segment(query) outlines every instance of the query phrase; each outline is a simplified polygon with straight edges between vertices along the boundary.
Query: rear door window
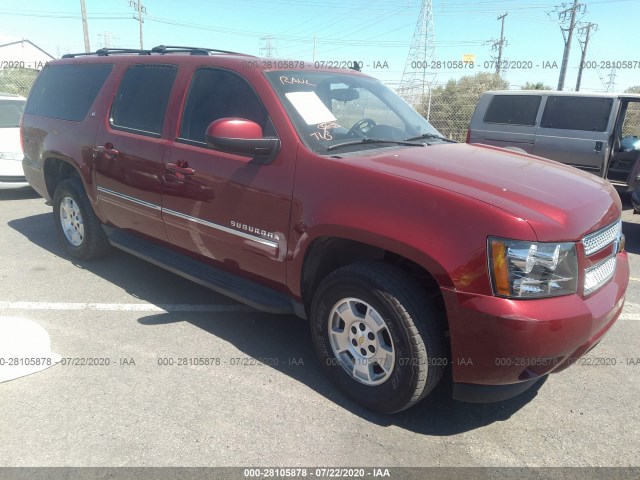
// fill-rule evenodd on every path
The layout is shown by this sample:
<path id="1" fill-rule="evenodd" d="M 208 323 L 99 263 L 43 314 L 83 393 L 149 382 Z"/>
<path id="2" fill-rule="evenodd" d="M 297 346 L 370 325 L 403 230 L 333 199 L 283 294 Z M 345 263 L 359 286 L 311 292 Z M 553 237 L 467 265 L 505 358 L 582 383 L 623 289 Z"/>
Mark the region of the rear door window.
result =
<path id="1" fill-rule="evenodd" d="M 496 95 L 492 100 L 486 112 L 484 119 L 484 123 L 503 124 L 529 126 L 534 126 L 542 96 L 533 95 Z"/>
<path id="2" fill-rule="evenodd" d="M 113 104 L 111 115 L 111 125 L 115 128 L 145 135 L 159 136 L 162 130 L 165 114 L 171 91 L 177 72 L 177 67 L 173 65 L 140 64 L 130 67 L 124 74 Z"/>
<path id="3" fill-rule="evenodd" d="M 606 132 L 614 99 L 608 98 L 588 97 L 550 96 L 547 100 L 540 127 L 547 128 L 573 130 L 600 132 Z"/>
<path id="4" fill-rule="evenodd" d="M 65 64 L 45 67 L 37 79 L 32 89 L 24 113 L 79 122 L 83 120 L 112 69 L 112 64 Z"/>

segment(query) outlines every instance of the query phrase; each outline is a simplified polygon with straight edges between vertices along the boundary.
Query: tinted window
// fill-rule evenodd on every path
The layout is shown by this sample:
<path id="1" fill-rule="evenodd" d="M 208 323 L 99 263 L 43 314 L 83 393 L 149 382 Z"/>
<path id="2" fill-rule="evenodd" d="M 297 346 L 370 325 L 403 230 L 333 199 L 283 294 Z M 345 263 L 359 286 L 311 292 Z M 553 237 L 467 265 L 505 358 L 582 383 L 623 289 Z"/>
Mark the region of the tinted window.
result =
<path id="1" fill-rule="evenodd" d="M 0 100 L 0 128 L 19 127 L 20 118 L 24 109 L 25 104 L 24 100 Z"/>
<path id="2" fill-rule="evenodd" d="M 547 101 L 541 123 L 541 127 L 548 128 L 604 132 L 607 128 L 608 123 L 613 101 L 613 99 L 590 97 L 572 97 L 550 96 Z"/>
<path id="3" fill-rule="evenodd" d="M 112 69 L 112 65 L 104 64 L 69 64 L 45 67 L 37 79 L 30 93 L 25 110 L 25 113 L 74 121 L 81 121 L 86 115 L 101 88 Z"/>
<path id="4" fill-rule="evenodd" d="M 531 126 L 535 125 L 536 118 L 541 100 L 541 96 L 531 95 L 497 95 L 492 100 L 486 112 L 484 119 L 485 123 L 524 125 Z"/>
<path id="5" fill-rule="evenodd" d="M 262 128 L 265 135 L 273 133 L 266 132 L 268 120 L 267 113 L 254 92 L 246 81 L 237 75 L 223 70 L 205 68 L 197 71 L 192 80 L 182 119 L 180 137 L 194 141 L 205 142 L 205 130 L 211 122 L 220 118 L 235 117 L 247 119 L 258 123 Z"/>
<path id="6" fill-rule="evenodd" d="M 111 117 L 111 123 L 115 127 L 140 133 L 149 133 L 158 135 L 161 133 L 166 109 L 173 84 L 177 71 L 177 67 L 170 65 L 137 65 L 128 69 L 124 74 L 112 108 Z"/>

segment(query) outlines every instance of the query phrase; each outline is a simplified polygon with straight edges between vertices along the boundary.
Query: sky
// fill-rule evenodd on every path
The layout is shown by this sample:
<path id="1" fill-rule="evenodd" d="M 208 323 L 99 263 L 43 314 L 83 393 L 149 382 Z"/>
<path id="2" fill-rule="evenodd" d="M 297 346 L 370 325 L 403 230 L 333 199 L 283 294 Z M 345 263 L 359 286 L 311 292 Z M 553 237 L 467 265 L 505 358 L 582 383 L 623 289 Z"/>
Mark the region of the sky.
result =
<path id="1" fill-rule="evenodd" d="M 143 42 L 146 49 L 160 44 L 206 47 L 308 62 L 340 62 L 357 60 L 362 62 L 364 72 L 380 79 L 392 88 L 398 88 L 404 72 L 422 5 L 420 0 L 271 0 L 267 2 L 258 0 L 141 0 L 144 7 Z M 572 5 L 544 0 L 432 0 L 434 47 L 429 78 L 436 86 L 465 75 L 494 70 L 491 42 L 499 38 L 501 25 L 498 16 L 505 14 L 505 46 L 503 56 L 513 66 L 504 75 L 511 88 L 518 89 L 526 82 L 541 82 L 554 88 L 557 86 L 564 46 L 558 13 Z M 581 22 L 598 24 L 588 46 L 581 91 L 604 91 L 608 88 L 620 91 L 640 84 L 640 45 L 638 38 L 637 0 L 582 0 L 583 7 L 579 16 Z M 0 7 L 0 43 L 23 38 L 28 39 L 55 57 L 84 51 L 80 0 L 2 0 Z M 134 0 L 85 0 L 91 50 L 103 47 L 140 48 L 139 29 Z M 577 29 L 572 44 L 564 90 L 575 90 L 581 51 Z M 455 68 L 466 54 L 474 58 L 474 67 Z M 618 67 L 611 78 L 613 65 Z M 0 58 L 0 62 L 15 60 Z"/>

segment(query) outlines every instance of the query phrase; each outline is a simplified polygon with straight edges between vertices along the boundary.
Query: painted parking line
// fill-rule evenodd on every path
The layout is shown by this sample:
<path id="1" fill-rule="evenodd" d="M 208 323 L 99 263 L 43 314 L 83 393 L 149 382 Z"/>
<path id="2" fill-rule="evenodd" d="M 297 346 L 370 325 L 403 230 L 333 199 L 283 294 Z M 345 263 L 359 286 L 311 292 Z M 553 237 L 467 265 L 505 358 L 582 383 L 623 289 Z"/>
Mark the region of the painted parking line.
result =
<path id="1" fill-rule="evenodd" d="M 640 278 L 630 277 L 629 280 L 632 281 L 636 282 L 640 282 Z"/>
<path id="2" fill-rule="evenodd" d="M 255 312 L 256 310 L 246 305 L 234 304 L 161 304 L 156 305 L 148 303 L 91 303 L 69 302 L 16 302 L 0 301 L 0 310 L 10 311 L 15 310 L 27 311 L 32 310 L 65 311 L 102 311 L 125 312 L 150 312 L 165 313 L 180 312 L 184 313 L 189 312 L 214 313 L 227 312 Z M 640 321 L 640 304 L 627 302 L 619 320 L 627 320 Z"/>
<path id="3" fill-rule="evenodd" d="M 251 312 L 256 310 L 248 306 L 235 304 L 209 305 L 177 304 L 161 304 L 157 305 L 146 303 L 78 303 L 56 302 L 14 302 L 0 301 L 0 310 L 47 310 L 70 311 L 86 310 L 93 311 L 120 311 L 143 312 L 163 312 L 167 313 L 174 312 Z"/>

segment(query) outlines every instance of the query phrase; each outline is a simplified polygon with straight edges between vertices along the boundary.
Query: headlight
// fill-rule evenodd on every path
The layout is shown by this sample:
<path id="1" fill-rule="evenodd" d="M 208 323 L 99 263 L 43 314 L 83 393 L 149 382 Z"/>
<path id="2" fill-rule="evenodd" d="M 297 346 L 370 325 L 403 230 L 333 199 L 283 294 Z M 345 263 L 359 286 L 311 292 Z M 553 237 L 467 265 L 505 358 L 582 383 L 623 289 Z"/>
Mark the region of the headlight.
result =
<path id="1" fill-rule="evenodd" d="M 14 152 L 0 152 L 0 160 L 13 160 L 20 161 L 22 160 L 24 156 L 22 153 Z"/>
<path id="2" fill-rule="evenodd" d="M 490 237 L 488 241 L 488 252 L 491 281 L 494 293 L 501 296 L 520 298 L 534 298 L 549 297 L 577 293 L 578 267 L 576 252 L 576 247 L 574 243 L 542 243 L 512 240 Z"/>

